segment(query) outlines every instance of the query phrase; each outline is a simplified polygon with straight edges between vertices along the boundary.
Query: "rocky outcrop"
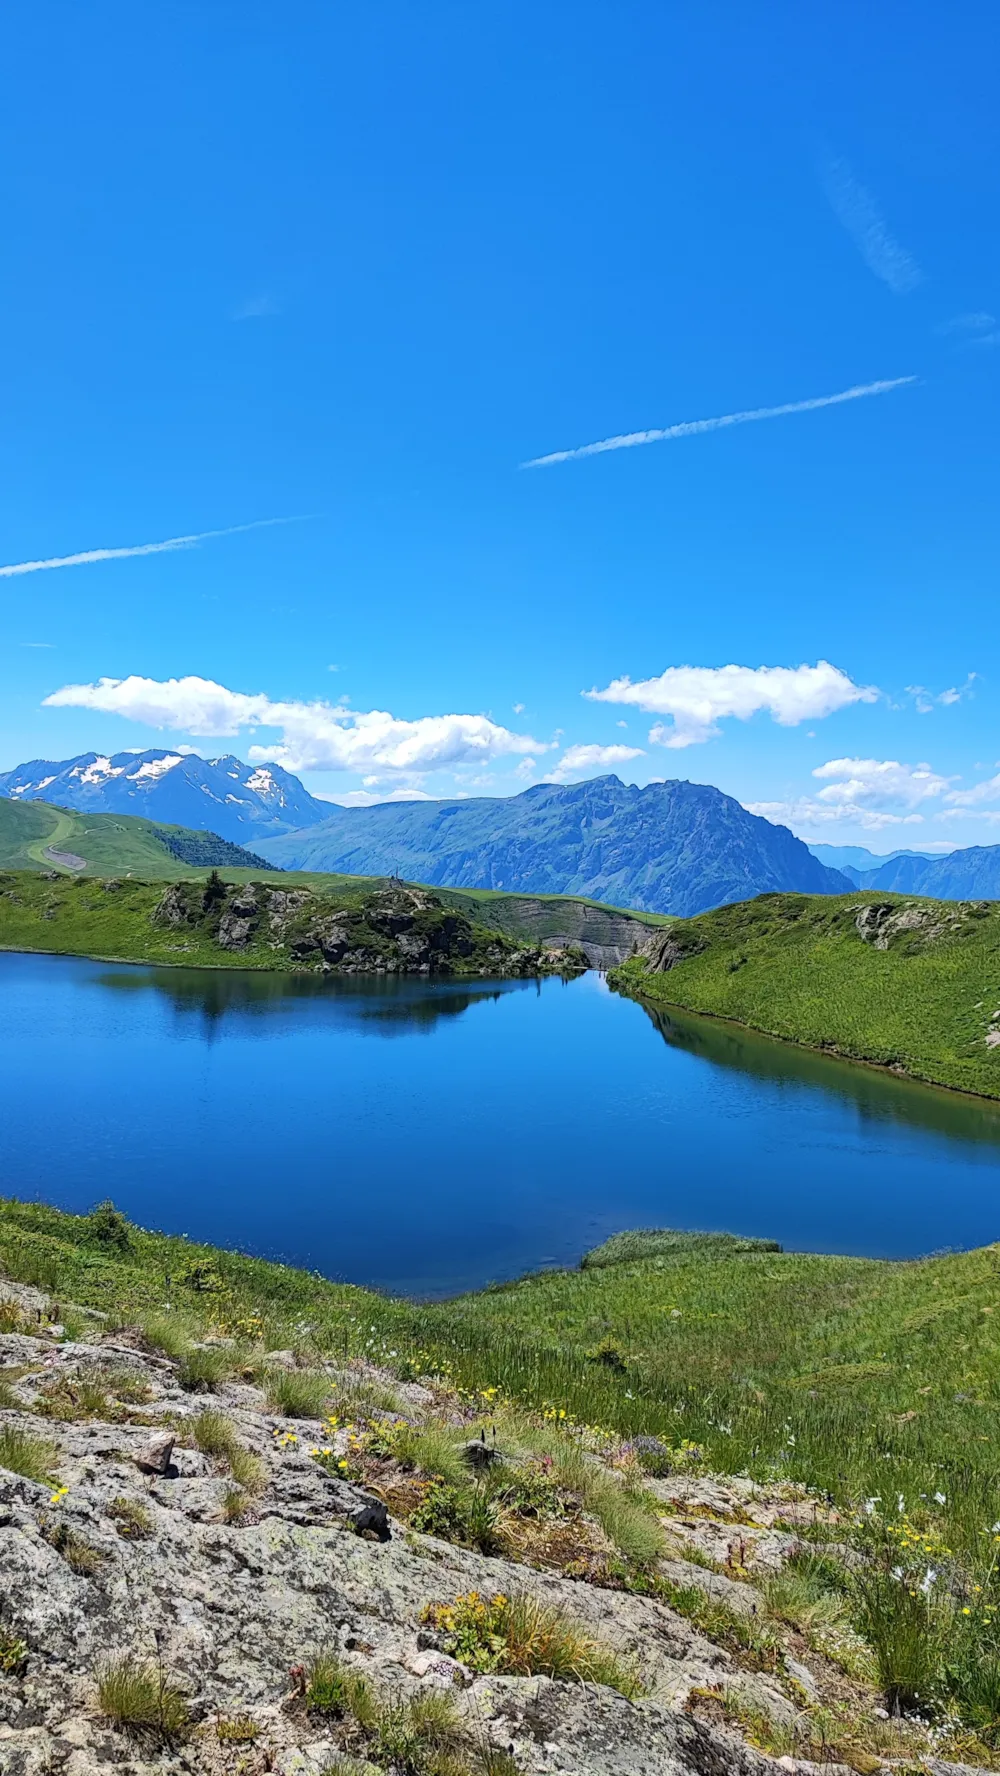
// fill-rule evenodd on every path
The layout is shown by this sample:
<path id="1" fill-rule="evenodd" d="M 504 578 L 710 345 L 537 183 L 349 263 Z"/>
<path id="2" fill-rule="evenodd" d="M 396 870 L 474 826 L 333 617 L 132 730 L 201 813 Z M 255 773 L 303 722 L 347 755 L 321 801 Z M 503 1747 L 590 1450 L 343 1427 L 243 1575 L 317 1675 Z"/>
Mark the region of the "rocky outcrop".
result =
<path id="1" fill-rule="evenodd" d="M 777 1763 L 706 1711 L 726 1707 L 791 1726 L 810 1685 L 820 1695 L 827 1666 L 795 1654 L 771 1671 L 754 1670 L 660 1598 L 470 1550 L 413 1529 L 339 1465 L 351 1437 L 348 1417 L 324 1430 L 332 1459 L 317 1460 L 318 1424 L 275 1414 L 261 1388 L 260 1370 L 294 1374 L 295 1352 L 275 1351 L 208 1395 L 184 1391 L 176 1364 L 146 1348 L 136 1332 L 95 1333 L 89 1342 L 64 1342 L 43 1295 L 6 1284 L 1 1293 L 24 1310 L 20 1329 L 0 1333 L 0 1366 L 5 1373 L 0 1442 L 0 1776 L 95 1776 L 110 1763 L 132 1776 L 331 1776 L 342 1767 L 343 1739 L 332 1716 L 306 1706 L 304 1672 L 325 1651 L 382 1697 L 403 1702 L 447 1694 L 466 1736 L 467 1760 L 446 1768 L 493 1776 L 776 1776 L 779 1768 L 820 1774 L 806 1759 Z M 765 1607 L 761 1587 L 800 1541 L 836 1537 L 836 1513 L 792 1485 L 763 1491 L 748 1480 L 679 1474 L 648 1482 L 669 1538 L 659 1577 L 690 1596 L 692 1585 L 730 1618 L 752 1618 Z M 429 1625 L 428 1607 L 467 1594 L 528 1596 L 558 1609 L 641 1671 L 643 1693 L 634 1701 L 604 1685 L 543 1677 L 476 1676 Z M 101 1708 L 100 1675 L 125 1657 L 144 1663 L 180 1689 L 190 1718 L 185 1733 L 127 1729 Z M 396 1403 L 380 1408 L 397 1421 L 452 1412 L 456 1447 L 472 1466 L 507 1460 L 494 1441 L 471 1441 L 460 1401 L 361 1366 L 329 1375 L 349 1401 L 352 1389 L 391 1386 Z M 233 1504 L 233 1473 L 221 1455 L 220 1422 L 256 1471 L 256 1483 Z M 49 1440 L 45 1480 L 15 1470 L 17 1437 Z M 394 1760 L 382 1746 L 377 1769 L 402 1776 L 433 1766 Z"/>
<path id="2" fill-rule="evenodd" d="M 153 913 L 154 923 L 210 937 L 221 951 L 257 959 L 265 954 L 269 965 L 319 972 L 402 974 L 458 973 L 500 976 L 579 972 L 590 964 L 582 949 L 556 937 L 536 942 L 479 923 L 426 890 L 395 882 L 323 893 L 275 887 L 266 882 L 229 884 L 214 873 L 206 882 L 179 881 L 167 887 Z"/>
<path id="3" fill-rule="evenodd" d="M 6 1646 L 24 1649 L 0 1674 L 0 1771 L 5 1776 L 91 1776 L 110 1761 L 129 1771 L 220 1771 L 218 1721 L 250 1721 L 255 1770 L 314 1776 L 337 1765 L 327 1727 L 296 1704 L 292 1671 L 328 1648 L 389 1692 L 409 1697 L 447 1684 L 473 1731 L 498 1751 L 512 1746 L 517 1771 L 599 1776 L 765 1775 L 774 1765 L 729 1734 L 687 1716 L 682 1705 L 695 1685 L 735 1685 L 762 1706 L 784 1700 L 767 1681 L 739 1671 L 733 1660 L 662 1603 L 529 1570 L 393 1526 L 388 1541 L 357 1533 L 369 1494 L 324 1470 L 309 1454 L 316 1426 L 272 1415 L 257 1387 L 234 1381 L 208 1402 L 183 1392 L 170 1365 L 112 1337 L 89 1346 L 20 1335 L 0 1337 L 0 1362 L 18 1364 L 17 1406 L 0 1412 L 0 1428 L 51 1438 L 54 1480 L 42 1483 L 0 1467 L 0 1629 Z M 634 1704 L 608 1689 L 540 1678 L 474 1677 L 435 1648 L 421 1624 L 428 1603 L 471 1591 L 513 1593 L 528 1587 L 542 1600 L 560 1605 L 608 1643 L 642 1661 L 649 1694 Z M 96 1685 L 103 1666 L 124 1654 L 151 1661 L 170 1673 L 186 1697 L 196 1729 L 182 1743 L 129 1735 L 100 1714 Z M 225 1471 L 194 1445 L 191 1428 L 206 1405 L 223 1412 L 266 1473 L 255 1507 L 227 1522 Z M 33 1408 L 62 1384 L 77 1385 L 82 1375 L 148 1400 L 107 1417 L 41 1424 Z"/>
<path id="4" fill-rule="evenodd" d="M 921 947 L 938 939 L 956 935 L 970 918 L 981 917 L 990 910 L 989 903 L 958 903 L 953 908 L 919 901 L 867 902 L 858 907 L 855 918 L 855 927 L 861 939 L 878 950 L 887 950 L 896 938 L 908 936 L 911 942 Z"/>

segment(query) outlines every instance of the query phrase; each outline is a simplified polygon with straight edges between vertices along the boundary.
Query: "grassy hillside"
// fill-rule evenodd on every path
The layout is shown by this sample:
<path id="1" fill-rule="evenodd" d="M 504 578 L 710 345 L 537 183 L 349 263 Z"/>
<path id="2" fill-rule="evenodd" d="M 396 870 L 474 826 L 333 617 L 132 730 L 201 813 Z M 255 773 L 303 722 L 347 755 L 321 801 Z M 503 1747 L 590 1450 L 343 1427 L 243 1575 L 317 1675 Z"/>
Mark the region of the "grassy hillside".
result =
<path id="1" fill-rule="evenodd" d="M 658 1005 L 672 1005 L 732 1019 L 752 1028 L 830 1052 L 883 1065 L 913 1077 L 994 1097 L 1000 1095 L 1000 1041 L 991 1040 L 1000 1022 L 1000 902 L 946 903 L 859 892 L 839 897 L 768 895 L 672 925 L 646 958 L 631 959 L 609 977 L 614 987 Z"/>
<path id="2" fill-rule="evenodd" d="M 105 814 L 85 814 L 40 802 L 22 803 L 0 797 L 0 869 L 52 871 L 68 875 L 114 876 L 141 875 L 146 879 L 169 880 L 183 874 L 207 874 L 212 867 L 244 864 L 259 871 L 267 865 L 250 865 L 250 854 L 214 835 L 134 817 Z"/>

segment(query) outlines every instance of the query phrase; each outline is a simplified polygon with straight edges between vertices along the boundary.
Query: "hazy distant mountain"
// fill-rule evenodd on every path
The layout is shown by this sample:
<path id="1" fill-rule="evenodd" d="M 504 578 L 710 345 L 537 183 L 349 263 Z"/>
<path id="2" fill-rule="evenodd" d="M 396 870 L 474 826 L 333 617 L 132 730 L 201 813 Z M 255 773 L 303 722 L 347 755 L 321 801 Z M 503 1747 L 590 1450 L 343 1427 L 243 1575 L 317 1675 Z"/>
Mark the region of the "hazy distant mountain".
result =
<path id="1" fill-rule="evenodd" d="M 915 855 L 901 854 L 878 870 L 862 876 L 860 884 L 865 890 L 873 889 L 914 894 L 943 899 L 1000 899 L 1000 846 L 963 848 L 928 860 Z"/>
<path id="2" fill-rule="evenodd" d="M 303 828 L 328 817 L 329 805 L 313 798 L 296 778 L 276 765 L 251 766 L 230 755 L 206 761 L 197 755 L 153 749 L 106 756 L 92 752 L 59 762 L 34 760 L 0 775 L 0 795 L 24 802 L 39 800 L 85 812 L 127 814 L 214 833 L 236 842 Z"/>
<path id="3" fill-rule="evenodd" d="M 899 849 L 886 854 L 878 854 L 859 846 L 838 846 L 824 843 L 808 844 L 808 849 L 824 865 L 844 873 L 856 886 L 863 885 L 869 875 L 880 870 L 889 863 L 899 858 L 915 858 L 927 860 L 939 860 L 940 853 Z"/>
<path id="4" fill-rule="evenodd" d="M 825 864 L 837 868 L 860 889 L 907 893 L 942 899 L 1000 899 L 1000 846 L 956 849 L 947 854 L 902 850 L 880 856 L 861 847 L 839 847 L 823 844 L 809 845 L 811 853 Z"/>
<path id="5" fill-rule="evenodd" d="M 789 830 L 753 815 L 716 788 L 678 781 L 636 787 L 611 776 L 572 785 L 539 784 L 514 797 L 379 804 L 368 808 L 325 810 L 326 819 L 306 832 L 262 841 L 256 848 L 284 868 L 381 875 L 398 873 L 408 880 L 437 885 L 582 895 L 617 905 L 686 916 L 767 891 L 842 893 L 850 887 L 845 877 L 823 866 Z"/>

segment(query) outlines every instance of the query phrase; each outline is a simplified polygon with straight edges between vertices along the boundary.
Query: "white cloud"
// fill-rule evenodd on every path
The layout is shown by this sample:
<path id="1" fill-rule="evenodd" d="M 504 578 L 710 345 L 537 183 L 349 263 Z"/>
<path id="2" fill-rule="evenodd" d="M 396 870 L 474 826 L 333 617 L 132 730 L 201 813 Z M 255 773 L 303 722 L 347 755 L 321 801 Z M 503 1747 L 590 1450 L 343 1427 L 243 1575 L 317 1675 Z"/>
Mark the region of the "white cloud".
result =
<path id="1" fill-rule="evenodd" d="M 801 797 L 790 801 L 762 802 L 749 802 L 745 804 L 749 812 L 764 818 L 773 823 L 787 826 L 797 833 L 809 833 L 839 823 L 850 823 L 869 831 L 875 832 L 890 827 L 922 823 L 923 816 L 916 813 L 906 815 L 864 807 L 859 805 L 834 807 L 809 797 Z"/>
<path id="2" fill-rule="evenodd" d="M 895 761 L 853 758 L 843 758 L 829 761 L 812 772 L 813 778 L 827 781 L 827 787 L 819 792 L 821 801 L 832 806 L 863 804 L 875 806 L 896 805 L 908 809 L 945 794 L 954 779 L 936 773 L 925 763 L 913 766 Z"/>
<path id="3" fill-rule="evenodd" d="M 465 763 L 483 764 L 494 758 L 549 750 L 545 743 L 512 732 L 482 715 L 452 714 L 404 720 L 382 711 L 357 712 L 329 702 L 273 701 L 264 694 L 237 693 L 215 682 L 195 676 L 159 681 L 133 675 L 124 679 L 103 678 L 94 684 L 64 686 L 43 700 L 47 707 L 77 707 L 117 714 L 152 727 L 178 730 L 205 737 L 233 736 L 242 729 L 275 728 L 282 734 L 278 742 L 251 745 L 247 756 L 254 761 L 275 762 L 294 772 L 309 770 L 418 772 Z"/>
<path id="4" fill-rule="evenodd" d="M 563 782 L 580 773 L 596 770 L 610 770 L 635 758 L 645 755 L 643 749 L 621 745 L 578 744 L 569 747 L 551 772 L 547 774 L 546 781 Z"/>
<path id="5" fill-rule="evenodd" d="M 926 764 L 910 765 L 899 761 L 851 758 L 828 761 L 814 770 L 812 776 L 826 785 L 814 796 L 801 797 L 788 802 L 759 802 L 747 804 L 751 812 L 773 821 L 809 830 L 846 822 L 874 832 L 892 826 L 922 824 L 921 806 L 929 801 L 951 800 L 950 785 L 956 780 L 935 772 Z"/>
<path id="6" fill-rule="evenodd" d="M 914 698 L 917 712 L 921 714 L 931 713 L 936 705 L 950 707 L 974 695 L 973 686 L 979 674 L 970 671 L 964 684 L 947 688 L 939 693 L 934 693 L 921 685 L 912 685 L 905 687 L 907 694 Z"/>
<path id="7" fill-rule="evenodd" d="M 552 452 L 520 464 L 525 469 L 554 465 L 607 452 L 682 438 L 758 421 L 812 411 L 886 393 L 916 382 L 916 376 L 910 375 L 851 387 L 835 394 L 686 422 L 680 422 L 667 427 L 617 435 L 578 447 Z"/>
<path id="8" fill-rule="evenodd" d="M 870 270 L 896 294 L 907 294 L 923 281 L 923 274 L 912 257 L 891 234 L 874 197 L 856 178 L 846 160 L 836 158 L 826 169 L 825 183 L 827 195 L 837 217 L 854 242 Z"/>
<path id="9" fill-rule="evenodd" d="M 991 313 L 984 311 L 976 311 L 957 315 L 939 325 L 935 330 L 940 335 L 972 335 L 990 330 L 996 325 L 996 319 Z"/>
<path id="10" fill-rule="evenodd" d="M 523 702 L 519 702 L 512 705 L 513 712 L 518 715 L 522 714 L 524 711 L 526 706 Z"/>
<path id="11" fill-rule="evenodd" d="M 715 668 L 670 667 L 658 677 L 633 683 L 627 676 L 613 681 L 606 689 L 583 692 L 590 700 L 633 705 L 645 711 L 671 717 L 671 727 L 658 723 L 650 730 L 649 742 L 677 749 L 709 740 L 719 734 L 718 721 L 727 716 L 746 721 L 759 711 L 768 711 L 778 724 L 791 727 L 805 720 L 816 720 L 859 701 L 871 702 L 879 695 L 873 687 L 858 687 L 844 672 L 821 660 L 814 666 L 752 668 L 734 665 Z"/>
<path id="12" fill-rule="evenodd" d="M 257 529 L 298 522 L 296 517 L 270 519 L 168 539 L 164 541 L 133 546 L 97 549 L 57 558 L 42 559 L 0 566 L 0 577 L 13 577 L 36 572 L 125 558 L 150 555 L 193 547 L 201 541 L 243 533 Z"/>
<path id="13" fill-rule="evenodd" d="M 1000 774 L 975 786 L 968 790 L 952 792 L 947 799 L 955 808 L 971 808 L 983 802 L 1000 800 Z"/>

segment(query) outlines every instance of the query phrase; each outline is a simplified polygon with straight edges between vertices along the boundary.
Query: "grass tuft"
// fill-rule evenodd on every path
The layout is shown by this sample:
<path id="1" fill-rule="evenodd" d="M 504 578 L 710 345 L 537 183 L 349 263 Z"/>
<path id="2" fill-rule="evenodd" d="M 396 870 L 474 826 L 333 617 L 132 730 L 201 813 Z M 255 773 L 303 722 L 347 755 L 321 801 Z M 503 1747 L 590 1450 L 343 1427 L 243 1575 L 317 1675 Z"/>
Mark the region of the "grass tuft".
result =
<path id="1" fill-rule="evenodd" d="M 154 1527 L 150 1512 L 141 1501 L 122 1496 L 113 1499 L 107 1508 L 107 1513 L 114 1523 L 118 1535 L 124 1540 L 143 1540 L 152 1536 Z"/>
<path id="2" fill-rule="evenodd" d="M 192 1345 L 186 1349 L 178 1364 L 177 1379 L 182 1388 L 190 1392 L 211 1392 L 232 1373 L 233 1361 L 231 1352 L 223 1346 Z"/>
<path id="3" fill-rule="evenodd" d="M 53 1472 L 58 1462 L 58 1450 L 54 1444 L 33 1434 L 11 1426 L 0 1429 L 0 1467 L 40 1484 L 51 1484 Z"/>
<path id="4" fill-rule="evenodd" d="M 149 1731 L 165 1738 L 176 1738 L 186 1731 L 190 1718 L 186 1699 L 175 1683 L 153 1663 L 127 1655 L 107 1662 L 98 1676 L 98 1702 L 101 1712 L 117 1726 Z"/>
<path id="5" fill-rule="evenodd" d="M 266 1397 L 272 1410 L 288 1417 L 302 1419 L 323 1419 L 331 1397 L 332 1384 L 328 1375 L 318 1370 L 287 1370 L 276 1368 L 267 1372 L 264 1378 Z"/>

